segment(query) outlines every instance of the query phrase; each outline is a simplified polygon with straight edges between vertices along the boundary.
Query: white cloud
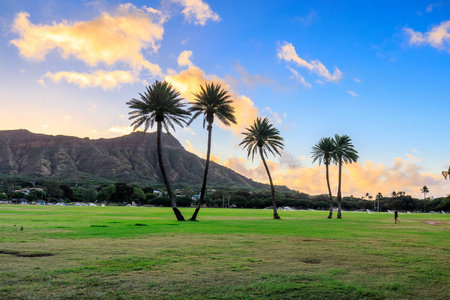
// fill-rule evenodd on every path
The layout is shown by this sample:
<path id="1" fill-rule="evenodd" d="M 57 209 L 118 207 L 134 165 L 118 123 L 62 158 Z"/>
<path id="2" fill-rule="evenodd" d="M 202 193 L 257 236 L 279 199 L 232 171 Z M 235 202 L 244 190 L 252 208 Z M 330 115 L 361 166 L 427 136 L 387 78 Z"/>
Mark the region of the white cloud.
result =
<path id="1" fill-rule="evenodd" d="M 361 83 L 363 81 L 359 78 L 354 78 L 354 81 L 358 83 Z"/>
<path id="2" fill-rule="evenodd" d="M 127 71 L 122 71 L 118 70 L 110 72 L 106 72 L 100 70 L 90 74 L 85 73 L 69 72 L 59 72 L 54 74 L 48 71 L 44 76 L 44 78 L 49 78 L 53 81 L 58 83 L 63 79 L 69 83 L 75 84 L 82 88 L 93 87 L 100 87 L 106 90 L 115 88 L 121 86 L 121 84 L 126 84 L 133 83 L 140 80 L 137 77 L 137 76 Z"/>
<path id="3" fill-rule="evenodd" d="M 209 5 L 205 3 L 201 0 L 170 0 L 174 3 L 177 3 L 183 6 L 185 8 L 181 11 L 187 21 L 195 24 L 204 26 L 208 20 L 211 20 L 217 22 L 221 20 L 218 14 L 214 12 L 210 9 Z"/>
<path id="4" fill-rule="evenodd" d="M 409 37 L 409 44 L 414 45 L 418 45 L 427 44 L 434 48 L 446 50 L 450 53 L 450 20 L 442 22 L 438 25 L 432 27 L 432 29 L 424 33 L 419 32 L 414 30 L 410 28 L 404 28 L 404 30 Z"/>
<path id="5" fill-rule="evenodd" d="M 293 75 L 294 76 L 290 78 L 292 79 L 296 79 L 297 83 L 298 82 L 307 88 L 311 88 L 313 86 L 310 83 L 306 82 L 305 78 L 298 73 L 299 72 L 289 66 L 287 66 L 288 70 L 290 70 Z"/>
<path id="6" fill-rule="evenodd" d="M 65 120 L 69 120 L 72 119 L 72 116 L 68 115 L 65 115 L 64 118 Z"/>
<path id="7" fill-rule="evenodd" d="M 333 74 L 329 73 L 331 72 L 318 60 L 311 60 L 308 62 L 298 56 L 294 47 L 291 43 L 284 42 L 277 48 L 277 54 L 278 58 L 290 62 L 294 63 L 299 66 L 307 69 L 317 74 L 321 77 L 328 81 L 333 82 L 337 82 L 342 79 L 342 73 L 336 66 Z"/>
<path id="8" fill-rule="evenodd" d="M 356 93 L 357 92 L 351 91 L 349 90 L 348 92 L 351 96 L 356 97 L 360 96 Z"/>

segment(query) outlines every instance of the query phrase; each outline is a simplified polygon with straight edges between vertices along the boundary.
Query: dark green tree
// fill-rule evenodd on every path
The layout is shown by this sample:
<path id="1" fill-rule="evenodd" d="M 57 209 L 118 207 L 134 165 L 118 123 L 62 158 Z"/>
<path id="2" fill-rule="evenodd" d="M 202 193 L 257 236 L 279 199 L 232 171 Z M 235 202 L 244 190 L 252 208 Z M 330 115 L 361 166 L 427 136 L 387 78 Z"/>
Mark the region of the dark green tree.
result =
<path id="1" fill-rule="evenodd" d="M 283 139 L 280 135 L 279 130 L 272 125 L 267 117 L 263 118 L 257 117 L 253 124 L 242 133 L 245 136 L 243 140 L 240 144 L 244 149 L 247 148 L 249 158 L 251 154 L 253 161 L 255 153 L 259 152 L 270 182 L 271 190 L 273 211 L 274 219 L 280 219 L 277 210 L 275 195 L 275 191 L 269 169 L 265 160 L 268 151 L 274 155 L 276 154 L 281 155 L 278 149 L 283 149 Z"/>
<path id="2" fill-rule="evenodd" d="M 139 93 L 140 99 L 133 99 L 126 103 L 132 109 L 129 119 L 133 121 L 131 125 L 134 131 L 143 125 L 144 127 L 144 133 L 156 124 L 157 136 L 157 145 L 158 159 L 163 181 L 166 187 L 171 203 L 172 208 L 178 221 L 184 221 L 185 219 L 177 207 L 174 195 L 164 167 L 162 154 L 161 137 L 163 127 L 169 135 L 169 128 L 175 129 L 175 125 L 182 126 L 187 123 L 187 119 L 190 115 L 189 111 L 185 109 L 186 104 L 180 96 L 180 93 L 169 83 L 165 81 L 155 81 L 152 85 L 147 87 L 146 91 L 143 94 Z"/>
<path id="3" fill-rule="evenodd" d="M 206 191 L 207 178 L 209 167 L 211 148 L 212 127 L 215 117 L 216 117 L 225 125 L 230 127 L 231 123 L 236 124 L 236 119 L 234 115 L 234 109 L 232 106 L 233 101 L 230 98 L 230 96 L 226 90 L 222 89 L 221 85 L 212 83 L 211 84 L 205 83 L 205 86 L 200 86 L 201 90 L 197 95 L 194 92 L 195 100 L 189 110 L 194 114 L 189 122 L 190 123 L 201 114 L 204 114 L 203 123 L 203 127 L 207 124 L 208 139 L 207 144 L 207 151 L 205 167 L 199 201 L 198 202 L 195 211 L 190 220 L 195 221 L 204 199 Z"/>
<path id="4" fill-rule="evenodd" d="M 429 192 L 429 190 L 427 186 L 423 186 L 423 189 L 422 187 L 421 191 L 424 195 L 424 200 L 425 200 L 427 192 L 428 194 Z"/>
<path id="5" fill-rule="evenodd" d="M 337 218 L 340 219 L 342 218 L 341 211 L 341 205 L 342 199 L 341 188 L 342 170 L 342 166 L 344 163 L 348 164 L 354 162 L 356 162 L 359 157 L 357 153 L 358 153 L 354 148 L 354 146 L 351 141 L 350 137 L 346 135 L 340 136 L 336 134 L 333 141 L 335 148 L 335 161 L 339 166 L 338 189 L 337 195 L 338 207 L 338 213 Z"/>
<path id="6" fill-rule="evenodd" d="M 335 145 L 331 137 L 327 137 L 319 140 L 319 141 L 316 145 L 312 147 L 312 153 L 313 163 L 318 160 L 319 165 L 323 162 L 326 167 L 326 178 L 329 195 L 329 201 L 330 205 L 328 218 L 331 219 L 333 211 L 333 201 L 329 178 L 329 166 L 334 160 L 335 149 Z"/>

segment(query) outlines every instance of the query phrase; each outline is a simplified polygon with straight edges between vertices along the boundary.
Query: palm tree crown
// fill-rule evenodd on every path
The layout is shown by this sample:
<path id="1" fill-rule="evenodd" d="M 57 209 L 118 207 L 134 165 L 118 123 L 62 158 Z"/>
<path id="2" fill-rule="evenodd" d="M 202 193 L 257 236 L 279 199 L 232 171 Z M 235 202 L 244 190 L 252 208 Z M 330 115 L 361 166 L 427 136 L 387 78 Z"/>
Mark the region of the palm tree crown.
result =
<path id="1" fill-rule="evenodd" d="M 335 148 L 336 146 L 335 153 L 337 163 L 349 163 L 356 162 L 359 157 L 356 150 L 355 151 L 354 146 L 351 141 L 350 137 L 346 135 L 340 136 L 336 134 L 334 140 Z"/>
<path id="2" fill-rule="evenodd" d="M 153 127 L 156 122 L 160 122 L 166 131 L 169 132 L 169 127 L 175 130 L 174 123 L 182 127 L 187 123 L 186 117 L 190 116 L 190 112 L 184 109 L 186 105 L 181 97 L 179 92 L 173 88 L 171 84 L 165 81 L 156 81 L 150 86 L 148 86 L 143 94 L 139 93 L 141 99 L 133 99 L 126 103 L 133 110 L 128 114 L 131 115 L 129 119 L 134 120 L 131 125 L 134 131 L 135 130 L 144 124 L 144 132 Z"/>
<path id="3" fill-rule="evenodd" d="M 318 160 L 319 164 L 319 166 L 322 162 L 326 165 L 328 165 L 333 161 L 334 157 L 335 146 L 332 139 L 328 137 L 327 137 L 319 140 L 319 141 L 316 145 L 312 147 L 312 153 L 313 163 Z"/>
<path id="4" fill-rule="evenodd" d="M 264 118 L 258 117 L 250 127 L 246 128 L 247 131 L 242 133 L 245 137 L 240 144 L 241 145 L 248 150 L 248 157 L 252 156 L 252 161 L 254 158 L 255 152 L 256 154 L 259 148 L 262 152 L 261 154 L 267 157 L 267 151 L 271 153 L 275 156 L 276 154 L 281 155 L 278 149 L 283 149 L 284 145 L 282 141 L 285 140 L 278 134 L 280 134 L 279 130 L 274 127 L 270 123 L 267 117 Z"/>
<path id="5" fill-rule="evenodd" d="M 205 87 L 201 85 L 201 91 L 197 94 L 193 93 L 196 98 L 189 110 L 194 113 L 189 123 L 190 123 L 201 114 L 204 114 L 203 128 L 207 122 L 210 127 L 214 121 L 215 115 L 224 125 L 229 126 L 231 123 L 236 124 L 236 119 L 234 115 L 234 109 L 232 106 L 233 101 L 230 98 L 230 96 L 226 90 L 222 89 L 221 85 L 212 83 L 211 84 L 205 83 Z"/>
<path id="6" fill-rule="evenodd" d="M 450 166 L 448 170 L 449 171 L 443 171 L 442 174 L 447 181 L 447 178 L 450 178 Z"/>

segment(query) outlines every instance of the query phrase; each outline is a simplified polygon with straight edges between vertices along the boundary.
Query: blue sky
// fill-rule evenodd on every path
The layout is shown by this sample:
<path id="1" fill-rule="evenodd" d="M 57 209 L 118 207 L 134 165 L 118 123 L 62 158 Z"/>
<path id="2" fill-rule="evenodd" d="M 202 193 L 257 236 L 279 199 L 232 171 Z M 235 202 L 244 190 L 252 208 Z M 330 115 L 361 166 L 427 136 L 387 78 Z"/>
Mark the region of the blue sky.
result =
<path id="1" fill-rule="evenodd" d="M 311 165 L 310 148 L 322 137 L 346 134 L 351 137 L 360 156 L 360 162 L 346 167 L 343 190 L 345 195 L 389 194 L 393 191 L 404 191 L 416 197 L 421 197 L 420 189 L 426 184 L 432 196 L 444 196 L 450 193 L 450 184 L 440 174 L 450 166 L 450 142 L 446 123 L 450 109 L 450 1 L 313 1 L 212 1 L 190 0 L 134 1 L 7 1 L 0 2 L 0 98 L 2 102 L 0 130 L 25 128 L 35 132 L 95 138 L 119 136 L 130 132 L 127 102 L 155 80 L 169 80 L 188 101 L 204 81 L 216 81 L 228 90 L 235 101 L 238 125 L 228 129 L 215 123 L 213 141 L 213 154 L 216 161 L 258 181 L 268 181 L 259 161 L 247 161 L 246 152 L 238 147 L 242 131 L 258 116 L 267 116 L 281 132 L 286 144 L 282 157 L 269 157 L 275 183 L 313 194 L 326 193 L 324 166 Z M 206 150 L 206 133 L 199 119 L 190 128 L 177 130 L 174 134 L 187 150 L 204 157 Z M 335 191 L 337 172 L 333 167 L 331 177 Z"/>

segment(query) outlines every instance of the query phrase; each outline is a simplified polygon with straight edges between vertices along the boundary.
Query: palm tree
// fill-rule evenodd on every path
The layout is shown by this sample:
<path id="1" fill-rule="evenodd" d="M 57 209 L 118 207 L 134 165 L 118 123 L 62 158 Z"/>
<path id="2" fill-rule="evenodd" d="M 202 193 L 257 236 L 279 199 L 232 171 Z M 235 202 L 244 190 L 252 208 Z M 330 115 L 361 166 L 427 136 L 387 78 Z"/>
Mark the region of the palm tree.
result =
<path id="1" fill-rule="evenodd" d="M 379 192 L 376 197 L 377 203 L 378 203 L 377 206 L 379 212 L 380 210 L 380 201 L 383 197 L 384 196 L 380 193 L 382 192 Z"/>
<path id="2" fill-rule="evenodd" d="M 397 194 L 394 190 L 391 194 L 394 199 L 397 195 Z"/>
<path id="3" fill-rule="evenodd" d="M 129 114 L 129 119 L 134 120 L 131 125 L 134 131 L 144 124 L 144 133 L 156 123 L 157 135 L 157 148 L 159 164 L 164 183 L 166 187 L 171 203 L 174 212 L 178 221 L 184 221 L 184 217 L 177 207 L 173 192 L 166 174 L 163 162 L 161 144 L 161 135 L 163 126 L 169 135 L 169 128 L 175 129 L 174 124 L 181 126 L 187 123 L 187 119 L 190 115 L 190 111 L 183 109 L 186 105 L 178 92 L 171 84 L 166 82 L 155 81 L 151 86 L 148 86 L 143 94 L 139 93 L 140 99 L 134 98 L 127 103 L 132 110 Z"/>
<path id="4" fill-rule="evenodd" d="M 421 191 L 424 195 L 424 199 L 425 201 L 426 194 L 429 193 L 429 188 L 428 190 L 427 186 L 423 186 L 423 189 L 422 187 Z"/>
<path id="5" fill-rule="evenodd" d="M 338 207 L 338 214 L 337 218 L 341 220 L 341 202 L 342 200 L 341 189 L 342 167 L 343 163 L 349 163 L 356 162 L 359 157 L 351 141 L 350 137 L 346 135 L 340 136 L 336 134 L 333 141 L 336 147 L 335 152 L 336 162 L 339 167 L 339 172 L 338 191 L 337 195 Z"/>
<path id="6" fill-rule="evenodd" d="M 234 115 L 234 109 L 232 106 L 233 101 L 230 98 L 230 96 L 226 90 L 222 89 L 220 84 L 210 83 L 212 84 L 205 83 L 205 87 L 201 86 L 201 91 L 197 94 L 193 93 L 196 98 L 189 111 L 194 113 L 194 114 L 189 122 L 189 124 L 202 113 L 204 115 L 203 124 L 203 129 L 207 122 L 208 139 L 206 160 L 202 186 L 199 200 L 195 211 L 190 220 L 195 221 L 198 213 L 203 202 L 206 190 L 207 176 L 209 167 L 211 148 L 212 125 L 216 116 L 224 125 L 229 126 L 232 124 L 230 123 L 236 124 L 236 119 Z"/>
<path id="7" fill-rule="evenodd" d="M 267 156 L 267 150 L 275 156 L 275 154 L 281 155 L 278 150 L 283 148 L 283 138 L 279 135 L 280 133 L 269 121 L 267 117 L 264 118 L 258 117 L 250 127 L 246 128 L 246 132 L 241 133 L 245 136 L 243 140 L 239 145 L 243 145 L 243 148 L 248 150 L 248 158 L 251 154 L 253 161 L 255 153 L 259 151 L 262 160 L 270 181 L 274 219 L 280 219 L 277 210 L 275 196 L 275 192 L 271 176 L 264 157 Z"/>
<path id="8" fill-rule="evenodd" d="M 447 181 L 447 177 L 448 178 L 450 179 L 450 165 L 448 171 L 443 171 L 442 174 Z"/>
<path id="9" fill-rule="evenodd" d="M 329 164 L 334 160 L 334 156 L 335 146 L 332 139 L 330 137 L 326 137 L 319 140 L 319 141 L 316 145 L 312 147 L 312 152 L 313 164 L 317 159 L 319 162 L 319 166 L 323 162 L 326 167 L 326 177 L 328 190 L 329 194 L 330 208 L 328 218 L 331 219 L 333 211 L 333 201 L 332 194 L 330 186 L 329 177 Z"/>

